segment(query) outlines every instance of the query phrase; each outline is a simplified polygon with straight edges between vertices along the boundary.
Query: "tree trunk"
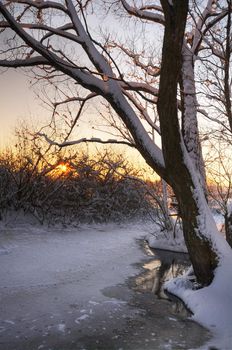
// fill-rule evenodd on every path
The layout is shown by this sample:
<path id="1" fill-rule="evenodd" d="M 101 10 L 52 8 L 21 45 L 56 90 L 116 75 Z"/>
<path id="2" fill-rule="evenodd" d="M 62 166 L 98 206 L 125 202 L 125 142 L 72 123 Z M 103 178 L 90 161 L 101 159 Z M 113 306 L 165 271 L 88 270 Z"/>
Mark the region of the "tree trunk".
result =
<path id="1" fill-rule="evenodd" d="M 182 116 L 182 133 L 184 142 L 186 146 L 188 152 L 195 166 L 197 171 L 201 174 L 202 184 L 203 190 L 207 196 L 206 176 L 204 163 L 203 159 L 201 146 L 199 138 L 199 133 L 197 117 L 197 103 L 195 82 L 194 61 L 194 54 L 189 46 L 184 41 L 182 51 L 182 65 L 180 85 L 181 94 Z"/>
<path id="2" fill-rule="evenodd" d="M 232 212 L 226 212 L 225 217 L 225 229 L 226 239 L 230 246 L 232 247 Z"/>
<path id="3" fill-rule="evenodd" d="M 228 8 L 229 8 L 228 12 L 228 16 L 226 28 L 226 45 L 225 52 L 224 73 L 224 90 L 225 100 L 224 102 L 227 116 L 231 132 L 232 132 L 232 115 L 231 94 L 231 78 L 230 80 L 231 72 L 231 11 L 232 13 L 231 6 L 231 1 L 232 0 L 228 1 Z"/>
<path id="4" fill-rule="evenodd" d="M 213 251 L 210 236 L 205 234 L 207 222 L 207 216 L 210 213 L 205 209 L 207 205 L 201 182 L 201 177 L 185 147 L 182 137 L 179 124 L 177 105 L 177 87 L 181 77 L 182 62 L 182 51 L 185 26 L 188 10 L 188 0 L 181 1 L 175 0 L 172 2 L 165 0 L 161 1 L 165 16 L 165 28 L 160 81 L 160 85 L 158 101 L 158 109 L 162 139 L 162 145 L 165 162 L 169 179 L 169 183 L 172 187 L 177 198 L 183 223 L 184 238 L 188 249 L 189 254 L 197 280 L 202 285 L 208 285 L 212 281 L 214 274 L 214 270 L 217 266 L 218 260 L 215 252 Z"/>
<path id="5" fill-rule="evenodd" d="M 174 222 L 170 214 L 168 206 L 168 195 L 167 188 L 167 184 L 162 178 L 161 182 L 162 180 L 162 210 L 164 218 L 165 223 L 165 227 L 168 232 L 173 232 L 173 236 L 174 234 Z"/>
<path id="6" fill-rule="evenodd" d="M 216 253 L 214 252 L 210 238 L 205 235 L 207 228 L 201 222 L 207 222 L 207 217 L 208 213 L 203 211 L 205 209 L 200 207 L 206 205 L 206 200 L 205 203 L 200 199 L 196 200 L 194 194 L 200 191 L 200 186 L 197 190 L 192 182 L 192 185 L 174 182 L 173 187 L 177 197 L 180 208 L 180 214 L 182 218 L 183 230 L 185 241 L 197 280 L 202 285 L 207 285 L 211 283 L 214 275 L 214 271 L 217 266 L 218 261 Z M 180 166 L 179 171 L 182 171 Z M 204 195 L 202 190 L 201 195 Z M 176 168 L 177 172 L 178 168 Z"/>

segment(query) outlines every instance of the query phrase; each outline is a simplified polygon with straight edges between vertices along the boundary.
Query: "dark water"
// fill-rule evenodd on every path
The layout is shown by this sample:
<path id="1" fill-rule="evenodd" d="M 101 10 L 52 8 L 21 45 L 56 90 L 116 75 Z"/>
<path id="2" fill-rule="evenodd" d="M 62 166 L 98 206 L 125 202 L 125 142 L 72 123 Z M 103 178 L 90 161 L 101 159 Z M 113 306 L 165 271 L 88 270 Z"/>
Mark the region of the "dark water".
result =
<path id="1" fill-rule="evenodd" d="M 124 347 L 122 342 L 122 349 L 150 349 L 171 349 L 175 350 L 186 349 L 197 349 L 206 343 L 209 338 L 209 333 L 203 328 L 194 322 L 190 320 L 191 313 L 185 307 L 182 302 L 178 299 L 166 294 L 163 287 L 164 282 L 183 273 L 191 265 L 187 254 L 177 253 L 166 251 L 150 249 L 145 241 L 139 241 L 141 248 L 150 256 L 149 260 L 145 260 L 136 265 L 142 271 L 136 276 L 128 279 L 127 284 L 107 288 L 103 291 L 105 295 L 127 301 L 129 307 L 138 309 L 137 316 L 132 318 L 128 317 L 127 327 L 127 334 L 124 334 Z M 130 291 L 128 295 L 127 287 Z M 206 345 L 205 349 L 209 349 Z"/>
<path id="2" fill-rule="evenodd" d="M 165 299 L 170 299 L 164 291 L 163 286 L 164 282 L 169 280 L 174 277 L 181 275 L 189 268 L 191 264 L 189 258 L 187 254 L 155 249 L 150 248 L 146 242 L 141 241 L 140 243 L 145 251 L 151 258 L 149 262 L 145 262 L 143 265 L 144 272 L 135 280 L 135 284 L 138 290 L 143 291 L 149 291 L 159 297 Z"/>

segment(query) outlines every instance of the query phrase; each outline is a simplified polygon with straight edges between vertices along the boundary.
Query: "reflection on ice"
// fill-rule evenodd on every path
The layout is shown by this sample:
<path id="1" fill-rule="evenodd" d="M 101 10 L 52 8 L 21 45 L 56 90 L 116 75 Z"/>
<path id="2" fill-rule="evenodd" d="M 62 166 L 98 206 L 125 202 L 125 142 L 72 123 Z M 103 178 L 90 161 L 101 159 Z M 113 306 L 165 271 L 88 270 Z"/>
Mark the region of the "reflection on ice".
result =
<path id="1" fill-rule="evenodd" d="M 190 265 L 190 262 L 187 254 L 173 252 L 161 250 L 156 250 L 149 248 L 145 242 L 145 249 L 153 258 L 148 262 L 144 263 L 143 268 L 144 268 L 144 272 L 136 278 L 135 282 L 137 290 L 144 291 L 150 291 L 155 294 L 160 298 L 169 299 L 169 296 L 164 292 L 163 287 L 164 282 L 170 279 L 179 275 L 183 274 Z"/>

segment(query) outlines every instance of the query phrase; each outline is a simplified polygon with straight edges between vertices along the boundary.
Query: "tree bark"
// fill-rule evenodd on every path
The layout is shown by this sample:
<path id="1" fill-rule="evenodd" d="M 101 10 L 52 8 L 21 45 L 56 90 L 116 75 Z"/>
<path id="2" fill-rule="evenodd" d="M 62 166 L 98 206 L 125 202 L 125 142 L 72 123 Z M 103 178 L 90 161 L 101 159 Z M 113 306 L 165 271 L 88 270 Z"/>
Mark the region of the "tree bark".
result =
<path id="1" fill-rule="evenodd" d="M 228 15 L 226 29 L 226 44 L 225 53 L 224 74 L 224 81 L 225 107 L 228 120 L 231 132 L 232 132 L 232 114 L 231 95 L 231 89 L 230 72 L 231 66 L 230 68 L 231 61 L 230 63 L 231 53 L 231 11 L 232 13 L 231 6 L 231 0 L 229 0 L 228 3 Z"/>
<path id="2" fill-rule="evenodd" d="M 197 117 L 197 100 L 196 96 L 195 75 L 194 58 L 194 54 L 191 48 L 187 46 L 186 42 L 184 42 L 182 50 L 182 64 L 180 86 L 181 95 L 182 115 L 182 133 L 184 142 L 188 152 L 197 170 L 200 174 L 202 179 L 202 186 L 205 193 L 207 196 L 206 176 L 204 163 L 200 141 L 199 137 L 199 133 Z"/>
<path id="3" fill-rule="evenodd" d="M 232 247 L 232 212 L 226 212 L 225 217 L 225 229 L 226 239 L 229 245 Z"/>
<path id="4" fill-rule="evenodd" d="M 204 233 L 204 225 L 199 224 L 201 215 L 207 215 L 207 213 L 201 213 L 202 207 L 206 203 L 200 203 L 199 201 L 205 201 L 204 193 L 191 158 L 187 152 L 182 137 L 179 124 L 177 105 L 177 87 L 181 77 L 182 62 L 182 52 L 184 32 L 188 10 L 188 0 L 183 1 L 175 0 L 173 1 L 161 0 L 165 16 L 165 29 L 162 56 L 162 61 L 158 102 L 158 109 L 162 139 L 162 145 L 165 163 L 170 183 L 177 198 L 183 223 L 183 228 L 185 240 L 196 277 L 198 281 L 201 285 L 210 285 L 214 275 L 214 270 L 217 266 L 217 258 L 216 254 L 213 250 L 210 240 Z M 195 195 L 201 191 L 199 196 Z M 187 161 L 186 156 L 189 157 Z"/>
<path id="5" fill-rule="evenodd" d="M 168 206 L 168 197 L 167 184 L 163 179 L 161 180 L 162 184 L 162 209 L 164 220 L 165 227 L 168 232 L 172 232 L 174 237 L 175 233 L 175 227 L 174 222 L 170 214 Z"/>

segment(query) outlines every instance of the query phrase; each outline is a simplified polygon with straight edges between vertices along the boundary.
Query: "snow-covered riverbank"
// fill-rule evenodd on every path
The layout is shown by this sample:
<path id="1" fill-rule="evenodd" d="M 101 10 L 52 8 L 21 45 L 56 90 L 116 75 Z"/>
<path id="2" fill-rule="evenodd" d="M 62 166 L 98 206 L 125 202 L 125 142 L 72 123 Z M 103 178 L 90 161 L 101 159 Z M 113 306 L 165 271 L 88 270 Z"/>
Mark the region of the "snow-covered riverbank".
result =
<path id="1" fill-rule="evenodd" d="M 208 344 L 201 349 L 209 349 L 213 348 L 223 350 L 232 350 L 232 285 L 232 259 L 230 246 L 223 248 L 223 243 L 222 233 L 215 232 L 215 240 L 218 240 L 217 244 L 222 245 L 221 250 L 223 253 L 218 267 L 215 272 L 215 276 L 212 283 L 208 286 L 204 288 L 196 288 L 192 272 L 184 276 L 180 276 L 165 283 L 165 288 L 171 293 L 183 300 L 188 309 L 193 313 L 192 319 L 198 322 L 211 331 L 213 337 Z M 170 232 L 167 233 L 158 231 L 154 234 L 149 234 L 146 238 L 151 248 L 166 249 L 172 251 L 187 252 L 182 231 L 177 229 L 175 236 Z M 214 219 L 217 225 L 218 229 L 223 225 L 223 217 L 220 215 L 215 215 Z M 212 233 L 214 228 L 212 226 Z"/>

